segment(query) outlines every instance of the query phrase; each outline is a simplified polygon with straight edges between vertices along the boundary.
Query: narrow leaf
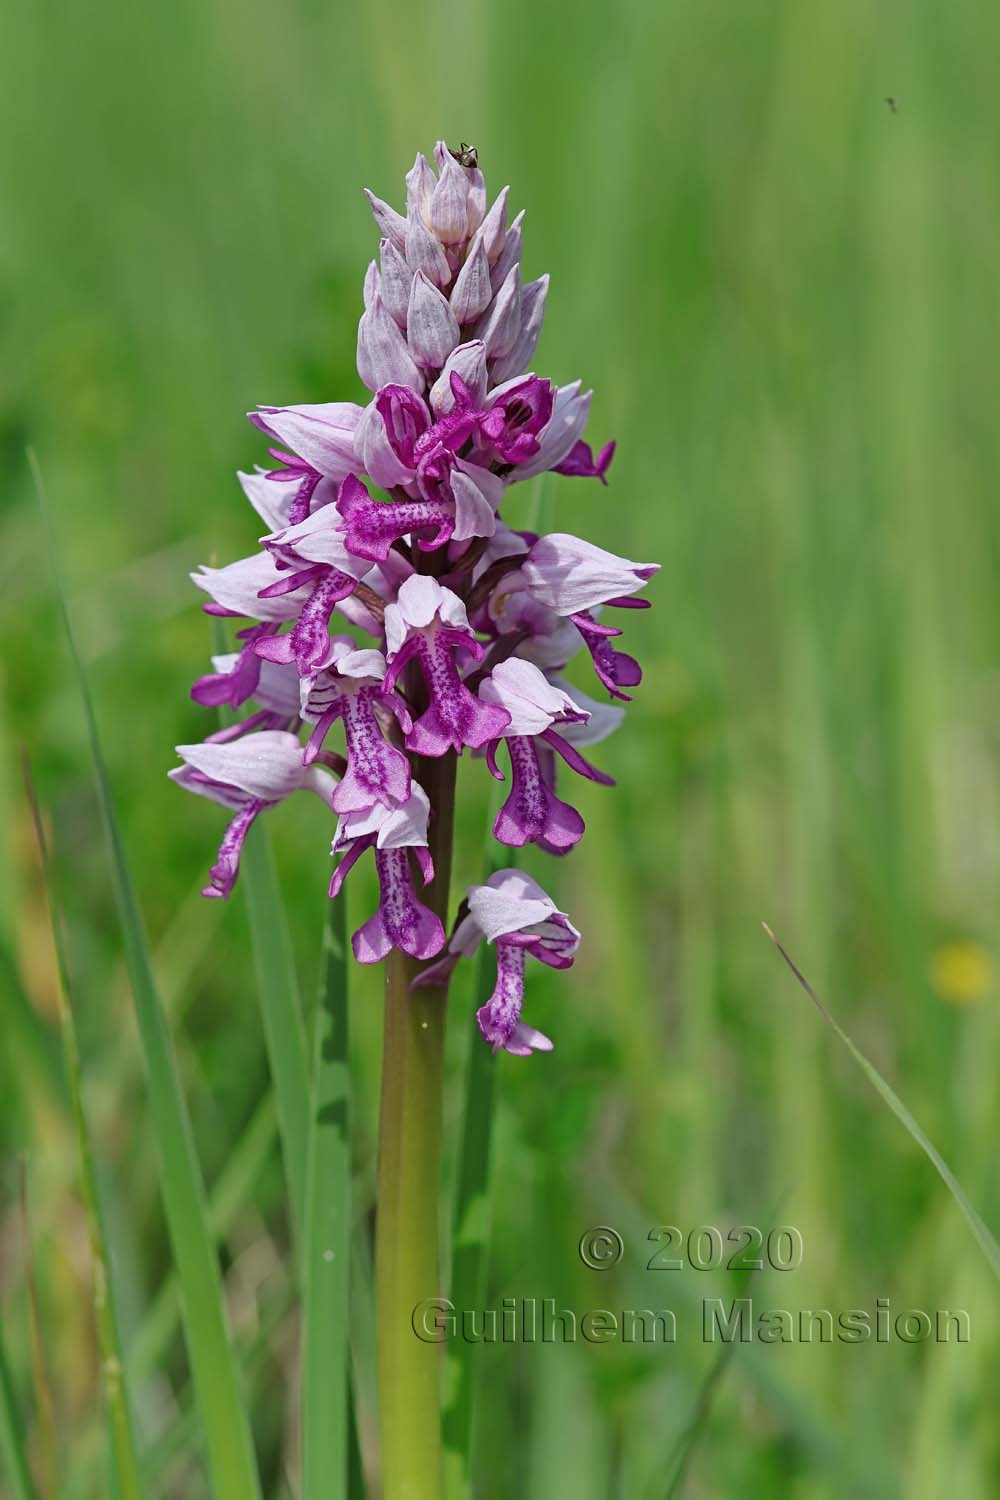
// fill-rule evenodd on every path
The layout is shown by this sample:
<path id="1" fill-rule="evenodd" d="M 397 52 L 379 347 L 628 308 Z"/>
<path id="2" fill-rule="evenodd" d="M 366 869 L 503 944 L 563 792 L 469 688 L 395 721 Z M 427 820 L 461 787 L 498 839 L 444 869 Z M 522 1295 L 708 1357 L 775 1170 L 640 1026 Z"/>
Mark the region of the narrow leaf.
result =
<path id="1" fill-rule="evenodd" d="M 478 950 L 475 979 L 475 1008 L 471 1019 L 460 1152 L 453 1211 L 450 1301 L 459 1309 L 484 1306 L 488 1268 L 490 1221 L 489 1190 L 492 1134 L 496 1100 L 497 1066 L 493 1051 L 483 1043 L 474 1012 L 487 1002 L 494 985 L 496 960 L 493 948 L 483 942 Z M 472 1341 L 452 1340 L 445 1350 L 445 1400 L 442 1414 L 446 1495 L 452 1500 L 459 1500 L 469 1494 L 478 1364 L 477 1347 Z M 496 789 L 490 801 L 484 879 L 501 867 L 491 829 L 501 799 Z M 513 851 L 504 851 L 513 859 Z"/>
<path id="2" fill-rule="evenodd" d="M 26 1429 L 26 1423 L 19 1409 L 5 1348 L 0 1319 L 0 1449 L 13 1500 L 35 1500 L 36 1492 L 30 1476 L 23 1440 Z"/>
<path id="3" fill-rule="evenodd" d="M 349 1465 L 349 1352 L 348 1269 L 351 1225 L 348 1034 L 348 985 L 345 896 L 331 901 L 324 936 L 323 982 L 315 1017 L 304 1271 L 302 1456 L 303 1500 L 318 1500 L 347 1493 Z"/>
<path id="4" fill-rule="evenodd" d="M 249 1201 L 276 1139 L 276 1119 L 273 1095 L 269 1092 L 261 1100 L 229 1155 L 221 1172 L 209 1195 L 208 1214 L 210 1225 L 217 1242 L 222 1242 L 228 1233 L 241 1206 Z M 144 1377 L 157 1367 L 165 1357 L 174 1334 L 180 1309 L 176 1276 L 171 1270 L 164 1280 L 132 1341 L 128 1354 L 128 1363 L 135 1379 Z"/>
<path id="5" fill-rule="evenodd" d="M 309 1086 L 306 1039 L 300 995 L 285 911 L 275 871 L 267 827 L 259 820 L 248 836 L 241 861 L 241 885 L 246 895 L 257 982 L 258 998 L 276 1104 L 284 1170 L 290 1200 L 292 1239 L 299 1252 L 303 1254 L 307 1159 L 309 1144 Z M 216 653 L 224 652 L 226 644 L 222 620 L 214 620 Z M 219 711 L 223 727 L 227 727 L 235 717 L 224 708 Z"/>
<path id="6" fill-rule="evenodd" d="M 473 1014 L 467 1067 L 464 1113 L 454 1212 L 450 1301 L 459 1309 L 484 1306 L 488 1265 L 490 1226 L 489 1173 L 497 1071 L 495 1054 L 483 1042 Z M 472 1341 L 452 1340 L 446 1348 L 445 1390 L 448 1394 L 443 1412 L 446 1494 L 456 1499 L 469 1493 L 474 1405 L 479 1349 Z M 479 950 L 476 975 L 476 1008 L 486 1003 L 494 983 L 494 951 L 484 943 Z"/>
<path id="7" fill-rule="evenodd" d="M 348 1381 L 347 1396 L 347 1439 L 348 1443 L 347 1476 L 346 1500 L 365 1500 L 366 1492 L 359 1431 L 358 1428 L 355 1383 L 351 1377 Z"/>
<path id="8" fill-rule="evenodd" d="M 763 928 L 798 982 L 851 1055 L 863 1073 L 910 1135 L 930 1160 L 952 1195 L 995 1274 L 1000 1278 L 1000 1246 L 970 1201 L 961 1185 L 936 1148 L 891 1087 L 838 1023 L 767 924 L 763 923 Z"/>
<path id="9" fill-rule="evenodd" d="M 284 1168 L 291 1206 L 292 1239 L 301 1250 L 304 1241 L 309 1137 L 309 1085 L 305 1033 L 289 934 L 266 827 L 259 823 L 248 835 L 241 863 L 241 877 L 248 905 L 259 1002 L 276 1105 Z"/>
<path id="10" fill-rule="evenodd" d="M 43 481 L 34 453 L 28 454 L 46 527 L 59 609 L 86 724 L 119 911 L 121 933 L 147 1072 L 150 1110 L 161 1161 L 161 1180 L 167 1223 L 180 1284 L 187 1344 L 213 1483 L 214 1500 L 253 1500 L 261 1493 L 250 1431 L 240 1394 L 236 1366 L 227 1331 L 219 1269 L 207 1216 L 204 1188 L 174 1054 L 153 975 L 146 938 L 122 840 L 86 673 L 75 641 L 51 533 Z"/>
<path id="11" fill-rule="evenodd" d="M 51 1103 L 61 1102 L 62 1092 L 59 1045 L 56 1036 L 34 1007 L 21 977 L 18 965 L 4 939 L 0 938 L 0 992 L 4 997 L 4 1037 L 7 1060 L 11 1065 L 12 1081 L 32 1104 L 38 1104 L 38 1084 L 45 1088 Z"/>
<path id="12" fill-rule="evenodd" d="M 123 1362 L 116 1286 L 106 1248 L 106 1233 L 98 1188 L 89 1125 L 84 1108 L 80 1059 L 75 1026 L 72 984 L 42 819 L 30 772 L 27 755 L 22 766 L 48 904 L 52 938 L 59 976 L 59 1014 L 65 1069 L 80 1161 L 81 1182 L 93 1267 L 94 1301 L 115 1476 L 120 1500 L 141 1500 L 138 1462 L 131 1409 Z"/>
<path id="13" fill-rule="evenodd" d="M 57 1438 L 54 1400 L 44 1342 L 29 1199 L 27 1158 L 22 1156 L 20 1178 L 20 1205 L 23 1237 L 26 1259 L 25 1279 L 27 1294 L 31 1363 L 37 1418 L 37 1468 L 40 1488 L 45 1495 L 55 1494 L 59 1481 L 59 1445 Z"/>
<path id="14" fill-rule="evenodd" d="M 273 1362 L 276 1343 L 280 1342 L 282 1325 L 293 1308 L 295 1293 L 291 1280 L 286 1278 L 259 1309 L 259 1315 L 250 1334 L 242 1338 L 238 1345 L 240 1364 L 246 1386 L 251 1395 L 259 1395 L 263 1389 L 269 1397 L 273 1394 Z M 199 1434 L 198 1412 L 192 1402 L 192 1392 L 189 1384 L 178 1393 L 176 1414 L 143 1456 L 143 1476 L 148 1496 L 164 1494 L 163 1478 L 169 1468 L 182 1458 L 187 1461 L 198 1450 Z M 214 1494 L 205 1499 L 216 1500 Z"/>
<path id="15" fill-rule="evenodd" d="M 663 1469 L 663 1477 L 657 1479 L 649 1489 L 649 1500 L 672 1500 L 682 1492 L 682 1485 L 694 1453 L 706 1430 L 714 1402 L 726 1370 L 736 1351 L 735 1341 L 727 1341 L 709 1367 L 699 1388 L 688 1419 L 682 1429 Z M 746 1297 L 755 1272 L 752 1266 L 742 1271 L 736 1280 L 735 1299 Z M 773 1210 L 764 1220 L 768 1223 L 776 1222 L 776 1214 Z"/>

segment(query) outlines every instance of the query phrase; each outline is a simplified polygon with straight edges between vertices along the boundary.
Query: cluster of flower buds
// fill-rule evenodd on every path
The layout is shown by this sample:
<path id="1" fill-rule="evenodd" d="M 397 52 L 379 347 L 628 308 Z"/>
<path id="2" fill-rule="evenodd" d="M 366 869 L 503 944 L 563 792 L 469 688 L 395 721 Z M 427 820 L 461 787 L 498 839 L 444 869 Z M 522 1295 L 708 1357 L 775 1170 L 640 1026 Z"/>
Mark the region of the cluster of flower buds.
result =
<path id="1" fill-rule="evenodd" d="M 243 620 L 237 652 L 217 658 L 191 691 L 199 704 L 239 710 L 238 721 L 198 744 L 180 746 L 175 781 L 233 811 L 205 895 L 226 897 L 236 881 L 242 844 L 257 814 L 301 789 L 316 793 L 335 814 L 333 896 L 360 855 L 372 849 L 381 892 L 379 907 L 352 938 L 357 960 L 376 963 L 395 948 L 423 962 L 448 951 L 418 981 L 440 982 L 483 938 L 497 947 L 497 988 L 478 1020 L 487 1043 L 521 1055 L 552 1043 L 520 1021 L 526 954 L 557 968 L 571 964 L 580 936 L 535 882 L 512 868 L 471 889 L 451 939 L 416 891 L 434 875 L 428 841 L 429 800 L 415 773 L 416 759 L 475 752 L 501 782 L 500 744 L 509 760 L 510 788 L 492 830 L 500 844 L 564 854 L 582 838 L 584 819 L 557 792 L 557 758 L 578 775 L 611 784 L 580 752 L 615 730 L 624 712 L 615 702 L 595 702 L 560 676 L 571 657 L 585 647 L 609 699 L 625 701 L 642 674 L 635 660 L 612 644 L 622 631 L 599 617 L 603 607 L 644 607 L 634 595 L 657 569 L 618 557 L 571 535 L 513 531 L 499 515 L 507 487 L 547 471 L 604 480 L 615 444 L 594 455 L 583 439 L 591 393 L 528 373 L 541 327 L 549 278 L 521 284 L 521 216 L 507 224 L 507 188 L 488 209 L 484 177 L 438 142 L 435 171 L 421 154 L 407 177 L 407 216 L 368 194 L 382 239 L 366 277 L 356 365 L 372 401 L 261 408 L 249 419 L 272 440 L 272 466 L 239 475 L 243 490 L 266 529 L 254 556 L 191 575 L 209 597 L 208 614 Z M 339 721 L 342 749 L 327 746 Z"/>

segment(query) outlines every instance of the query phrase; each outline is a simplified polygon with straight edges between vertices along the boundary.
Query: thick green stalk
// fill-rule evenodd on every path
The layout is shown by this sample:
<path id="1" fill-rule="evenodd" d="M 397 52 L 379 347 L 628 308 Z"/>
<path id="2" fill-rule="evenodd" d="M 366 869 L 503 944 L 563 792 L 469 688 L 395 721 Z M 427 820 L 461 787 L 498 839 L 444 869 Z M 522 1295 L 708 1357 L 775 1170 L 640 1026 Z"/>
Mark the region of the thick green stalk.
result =
<path id="1" fill-rule="evenodd" d="M 376 1230 L 377 1365 L 383 1500 L 440 1500 L 443 1487 L 440 1418 L 440 1348 L 416 1336 L 412 1320 L 416 1305 L 440 1294 L 439 1248 L 440 1164 L 443 1061 L 447 990 L 435 986 L 410 992 L 409 984 L 422 965 L 395 951 L 387 959 Z M 436 877 L 421 897 L 446 923 L 451 860 L 456 759 L 451 752 L 437 760 L 418 760 L 413 772 L 430 799 L 429 843 Z"/>

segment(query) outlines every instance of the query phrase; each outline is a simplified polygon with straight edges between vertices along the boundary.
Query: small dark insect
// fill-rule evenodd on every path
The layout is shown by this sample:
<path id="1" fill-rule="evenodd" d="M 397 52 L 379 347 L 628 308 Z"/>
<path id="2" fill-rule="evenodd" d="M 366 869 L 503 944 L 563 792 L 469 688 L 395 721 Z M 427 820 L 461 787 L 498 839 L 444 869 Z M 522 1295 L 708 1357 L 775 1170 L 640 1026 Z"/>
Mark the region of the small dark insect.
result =
<path id="1" fill-rule="evenodd" d="M 891 96 L 887 96 L 885 101 L 893 114 L 897 113 L 898 100 Z"/>
<path id="2" fill-rule="evenodd" d="M 449 147 L 450 155 L 462 166 L 468 169 L 476 169 L 478 165 L 478 154 L 475 146 L 462 141 L 458 150 Z"/>

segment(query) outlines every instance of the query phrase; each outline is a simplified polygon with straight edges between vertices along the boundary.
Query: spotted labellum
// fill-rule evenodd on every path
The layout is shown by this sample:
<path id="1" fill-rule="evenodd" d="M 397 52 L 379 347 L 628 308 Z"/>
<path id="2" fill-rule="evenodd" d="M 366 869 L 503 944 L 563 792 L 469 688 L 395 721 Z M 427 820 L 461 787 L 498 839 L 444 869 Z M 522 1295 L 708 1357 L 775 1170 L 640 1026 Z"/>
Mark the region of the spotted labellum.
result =
<path id="1" fill-rule="evenodd" d="M 551 1041 L 522 1020 L 528 959 L 559 969 L 571 966 L 581 936 L 535 880 L 509 867 L 468 891 L 450 935 L 421 893 L 433 878 L 433 808 L 419 773 L 445 756 L 469 756 L 506 787 L 492 834 L 512 852 L 531 843 L 556 856 L 568 854 L 584 837 L 584 820 L 572 804 L 572 775 L 612 785 L 581 753 L 616 730 L 642 670 L 618 645 L 620 610 L 647 607 L 637 595 L 657 571 L 562 531 L 542 536 L 512 528 L 501 515 L 509 488 L 547 472 L 606 482 L 615 443 L 592 450 L 584 437 L 592 394 L 575 381 L 559 386 L 533 371 L 549 279 L 522 280 L 522 214 L 509 218 L 507 187 L 490 203 L 474 147 L 453 152 L 439 141 L 432 164 L 420 153 L 406 179 L 405 213 L 368 192 L 380 249 L 365 275 L 356 364 L 369 401 L 260 407 L 249 419 L 268 442 L 266 460 L 239 480 L 259 520 L 259 550 L 244 559 L 193 573 L 209 614 L 236 622 L 235 651 L 217 656 L 191 689 L 196 703 L 229 710 L 233 719 L 199 745 L 180 745 L 176 783 L 227 808 L 231 815 L 204 894 L 227 897 L 236 882 L 244 839 L 259 815 L 302 789 L 321 799 L 331 820 L 334 897 L 357 861 L 371 852 L 380 901 L 351 940 L 357 961 L 375 964 L 396 949 L 422 965 L 413 984 L 444 984 L 457 964 L 485 942 L 496 951 L 496 989 L 476 1015 L 485 1043 L 519 1056 L 552 1049 Z M 563 676 L 576 655 L 589 656 L 603 701 L 592 698 Z"/>

